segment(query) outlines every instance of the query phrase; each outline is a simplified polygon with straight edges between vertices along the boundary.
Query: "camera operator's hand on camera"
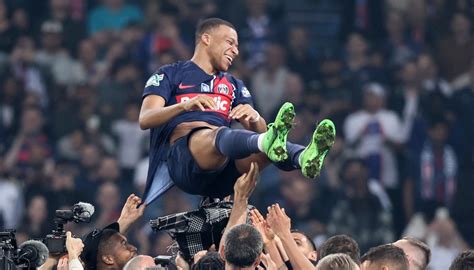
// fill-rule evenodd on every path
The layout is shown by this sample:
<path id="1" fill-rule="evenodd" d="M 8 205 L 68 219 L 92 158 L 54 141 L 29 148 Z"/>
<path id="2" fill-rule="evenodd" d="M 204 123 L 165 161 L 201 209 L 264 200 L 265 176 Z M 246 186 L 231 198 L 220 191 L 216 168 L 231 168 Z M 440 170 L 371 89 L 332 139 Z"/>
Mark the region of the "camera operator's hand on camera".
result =
<path id="1" fill-rule="evenodd" d="M 61 258 L 60 258 L 58 263 L 57 266 L 57 270 L 69 270 L 69 261 L 67 257 L 65 256 Z"/>
<path id="2" fill-rule="evenodd" d="M 84 247 L 84 245 L 81 239 L 79 238 L 73 238 L 71 233 L 69 230 L 66 234 L 66 246 L 68 253 L 69 260 L 78 259 Z"/>
<path id="3" fill-rule="evenodd" d="M 126 203 L 122 209 L 121 214 L 117 222 L 118 222 L 120 226 L 120 233 L 125 234 L 128 230 L 131 225 L 142 216 L 145 209 L 145 204 L 140 204 L 142 203 L 141 198 L 135 195 L 136 194 L 131 194 L 127 199 Z"/>

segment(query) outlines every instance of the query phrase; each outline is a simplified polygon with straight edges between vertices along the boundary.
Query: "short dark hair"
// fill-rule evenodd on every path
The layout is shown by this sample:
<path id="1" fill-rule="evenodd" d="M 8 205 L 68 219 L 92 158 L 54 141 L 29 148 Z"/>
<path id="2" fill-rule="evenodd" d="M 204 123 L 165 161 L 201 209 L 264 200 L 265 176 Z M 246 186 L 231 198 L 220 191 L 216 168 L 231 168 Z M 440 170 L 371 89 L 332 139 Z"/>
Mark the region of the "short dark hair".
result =
<path id="1" fill-rule="evenodd" d="M 319 259 L 318 261 L 327 256 L 331 254 L 341 253 L 349 255 L 355 263 L 360 264 L 360 251 L 359 247 L 357 243 L 354 239 L 349 236 L 345 235 L 336 235 L 331 237 L 324 242 L 319 250 Z"/>
<path id="2" fill-rule="evenodd" d="M 406 240 L 408 243 L 415 247 L 419 249 L 423 252 L 425 259 L 424 263 L 423 261 L 422 269 L 426 269 L 430 261 L 431 257 L 431 251 L 427 244 L 415 238 L 411 237 L 403 237 L 402 240 Z"/>
<path id="3" fill-rule="evenodd" d="M 362 263 L 366 261 L 376 264 L 389 264 L 392 268 L 390 269 L 403 270 L 408 270 L 408 261 L 406 255 L 402 249 L 392 244 L 385 244 L 375 247 L 371 248 L 367 253 L 362 256 L 361 261 Z"/>
<path id="4" fill-rule="evenodd" d="M 246 224 L 242 224 L 236 226 L 231 229 L 225 237 L 224 252 L 225 260 L 234 266 L 243 268 L 251 266 L 257 259 L 260 255 L 263 249 L 263 241 L 262 237 L 258 231 L 252 226 Z"/>
<path id="5" fill-rule="evenodd" d="M 225 20 L 218 18 L 209 18 L 201 21 L 199 23 L 196 29 L 195 36 L 195 40 L 196 44 L 197 44 L 203 33 L 212 29 L 215 28 L 219 27 L 220 25 L 224 25 L 229 27 L 235 30 L 235 28 L 233 24 Z"/>
<path id="6" fill-rule="evenodd" d="M 197 263 L 193 265 L 191 269 L 194 270 L 217 270 L 224 269 L 225 265 L 225 263 L 217 252 L 207 252 Z"/>
<path id="7" fill-rule="evenodd" d="M 313 251 L 318 251 L 316 246 L 314 242 L 311 237 L 310 237 L 305 233 L 302 231 L 296 229 L 292 229 L 291 232 L 292 233 L 298 233 L 304 236 L 310 244 L 311 248 L 312 246 Z"/>
<path id="8" fill-rule="evenodd" d="M 450 270 L 465 270 L 474 269 L 474 250 L 466 250 L 458 255 L 453 261 L 449 269 Z"/>
<path id="9" fill-rule="evenodd" d="M 349 255 L 341 253 L 337 253 L 335 254 L 330 254 L 320 261 L 318 263 L 316 267 L 316 270 L 337 270 L 341 269 L 348 270 L 354 270 L 358 269 L 358 265 L 351 259 Z"/>

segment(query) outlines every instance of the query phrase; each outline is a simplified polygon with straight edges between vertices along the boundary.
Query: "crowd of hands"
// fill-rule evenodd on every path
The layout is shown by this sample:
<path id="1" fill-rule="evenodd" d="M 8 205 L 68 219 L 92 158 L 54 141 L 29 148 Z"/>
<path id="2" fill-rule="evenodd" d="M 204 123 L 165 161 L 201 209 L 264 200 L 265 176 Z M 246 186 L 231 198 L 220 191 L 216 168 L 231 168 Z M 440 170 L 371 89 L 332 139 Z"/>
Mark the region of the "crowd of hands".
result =
<path id="1" fill-rule="evenodd" d="M 229 220 L 224 232 L 218 251 L 222 251 L 225 240 L 226 233 L 236 225 L 248 223 L 248 221 L 260 232 L 264 243 L 264 249 L 266 253 L 262 253 L 260 260 L 265 267 L 258 266 L 258 269 L 278 269 L 288 261 L 292 263 L 293 269 L 312 269 L 314 267 L 310 260 L 300 251 L 291 233 L 291 220 L 285 212 L 278 204 L 274 204 L 268 207 L 268 212 L 265 217 L 256 209 L 248 210 L 248 201 L 257 184 L 259 176 L 259 168 L 257 163 L 252 163 L 248 172 L 239 177 L 234 185 L 233 206 Z M 38 269 L 43 270 L 49 270 L 56 266 L 58 270 L 64 270 L 73 269 L 75 270 L 84 269 L 80 261 L 80 255 L 83 250 L 84 245 L 81 238 L 75 237 L 69 230 L 66 234 L 66 244 L 67 254 L 55 256 L 51 255 L 46 262 Z M 117 221 L 120 227 L 120 233 L 125 234 L 133 223 L 139 219 L 143 214 L 145 209 L 145 204 L 142 204 L 141 198 L 132 193 L 127 199 L 120 216 Z M 176 265 L 179 270 L 184 270 L 191 269 L 190 263 L 183 259 L 178 253 L 175 260 Z M 207 250 L 196 254 L 193 259 L 193 263 L 198 263 L 196 262 L 208 252 Z M 214 245 L 209 251 L 216 250 Z"/>
<path id="2" fill-rule="evenodd" d="M 261 254 L 260 261 L 263 266 L 259 265 L 256 269 L 262 269 L 273 270 L 280 269 L 289 261 L 294 269 L 314 269 L 314 265 L 306 255 L 301 251 L 293 237 L 291 230 L 291 218 L 286 214 L 285 209 L 276 204 L 267 207 L 266 218 L 256 209 L 248 210 L 248 201 L 257 184 L 259 176 L 259 168 L 257 163 L 252 163 L 248 172 L 239 177 L 234 185 L 233 206 L 231 214 L 227 225 L 224 231 L 222 239 L 218 250 L 223 260 L 225 260 L 223 251 L 226 234 L 234 227 L 241 224 L 246 224 L 249 218 L 251 223 L 260 233 L 262 237 L 264 245 L 264 252 Z M 179 270 L 187 270 L 191 269 L 189 264 L 182 258 L 178 255 L 176 258 L 176 265 Z M 193 262 L 194 264 L 209 251 L 202 251 L 195 255 Z M 315 256 L 314 260 L 318 259 Z"/>

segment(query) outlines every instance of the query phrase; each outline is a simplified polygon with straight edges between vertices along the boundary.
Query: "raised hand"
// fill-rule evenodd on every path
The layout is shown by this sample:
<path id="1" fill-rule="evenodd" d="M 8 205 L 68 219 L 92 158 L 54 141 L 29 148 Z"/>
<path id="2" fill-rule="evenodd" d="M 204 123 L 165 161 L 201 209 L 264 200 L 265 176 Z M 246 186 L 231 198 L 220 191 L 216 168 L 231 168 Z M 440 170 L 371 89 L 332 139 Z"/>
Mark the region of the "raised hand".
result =
<path id="1" fill-rule="evenodd" d="M 249 198 L 256 186 L 258 177 L 259 177 L 259 167 L 257 163 L 252 161 L 249 171 L 245 173 L 239 177 L 234 185 L 234 200 L 240 200 L 238 199 L 247 200 Z"/>
<path id="2" fill-rule="evenodd" d="M 254 209 L 250 211 L 250 218 L 254 227 L 261 233 L 264 243 L 266 244 L 273 240 L 275 238 L 275 234 L 274 233 L 270 227 L 267 222 L 261 214 L 257 209 Z"/>
<path id="3" fill-rule="evenodd" d="M 269 225 L 276 235 L 280 236 L 280 237 L 285 234 L 290 233 L 291 225 L 291 220 L 286 214 L 284 210 L 277 204 L 273 204 L 270 208 L 269 206 L 268 209 L 267 221 Z"/>
<path id="4" fill-rule="evenodd" d="M 120 227 L 120 231 L 121 233 L 125 233 L 132 224 L 142 216 L 145 209 L 145 204 L 141 204 L 142 202 L 140 198 L 134 194 L 131 194 L 127 199 L 126 203 L 122 209 L 121 214 L 117 222 L 119 223 Z"/>
<path id="5" fill-rule="evenodd" d="M 244 120 L 250 122 L 255 122 L 259 121 L 260 117 L 259 113 L 251 106 L 248 104 L 239 104 L 239 105 L 232 109 L 232 110 L 229 115 L 229 118 L 240 121 Z"/>
<path id="6" fill-rule="evenodd" d="M 73 238 L 71 233 L 69 230 L 66 234 L 66 247 L 68 252 L 69 260 L 76 259 L 78 259 L 84 247 L 84 245 L 81 239 L 79 238 Z"/>

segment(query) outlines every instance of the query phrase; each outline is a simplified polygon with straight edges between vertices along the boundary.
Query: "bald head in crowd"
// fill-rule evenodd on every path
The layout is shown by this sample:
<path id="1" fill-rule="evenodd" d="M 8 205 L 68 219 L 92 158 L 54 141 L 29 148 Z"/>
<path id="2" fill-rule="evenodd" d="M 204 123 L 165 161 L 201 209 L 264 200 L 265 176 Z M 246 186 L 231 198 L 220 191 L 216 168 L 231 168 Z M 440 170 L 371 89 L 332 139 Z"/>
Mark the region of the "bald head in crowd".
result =
<path id="1" fill-rule="evenodd" d="M 358 265 L 353 261 L 349 255 L 340 253 L 335 253 L 337 254 L 331 254 L 325 257 L 319 261 L 316 267 L 316 270 L 358 270 L 360 269 Z"/>
<path id="2" fill-rule="evenodd" d="M 143 255 L 139 255 L 130 260 L 124 267 L 123 269 L 126 270 L 144 270 L 149 267 L 152 267 L 156 265 L 153 258 L 150 256 Z"/>
<path id="3" fill-rule="evenodd" d="M 370 249 L 361 259 L 361 270 L 408 270 L 408 261 L 404 252 L 402 249 L 392 244 L 385 244 Z"/>
<path id="4" fill-rule="evenodd" d="M 405 237 L 395 242 L 394 241 L 394 245 L 402 249 L 405 253 L 407 257 L 409 264 L 409 270 L 422 270 L 426 269 L 430 261 L 431 256 L 431 252 L 429 248 L 426 244 L 419 240 L 414 238 L 409 237 Z"/>

